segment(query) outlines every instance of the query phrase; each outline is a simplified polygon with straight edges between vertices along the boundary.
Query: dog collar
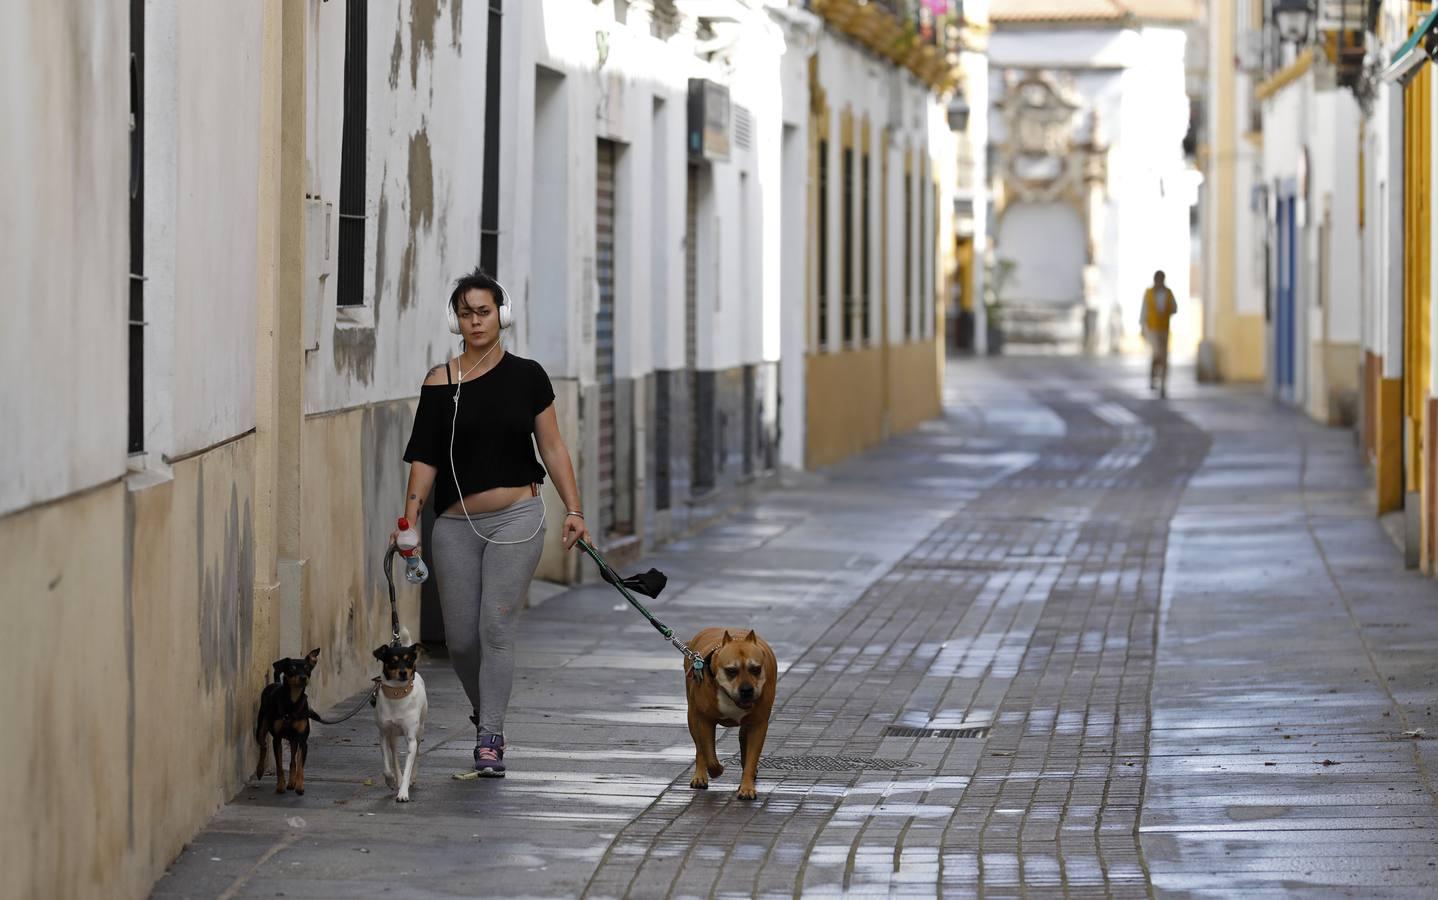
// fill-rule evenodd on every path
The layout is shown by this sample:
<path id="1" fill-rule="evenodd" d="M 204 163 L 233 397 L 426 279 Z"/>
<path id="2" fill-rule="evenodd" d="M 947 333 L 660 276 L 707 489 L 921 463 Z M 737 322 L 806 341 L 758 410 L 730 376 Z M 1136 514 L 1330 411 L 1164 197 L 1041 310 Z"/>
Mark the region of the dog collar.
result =
<path id="1" fill-rule="evenodd" d="M 401 699 L 407 697 L 412 693 L 415 683 L 412 677 L 404 687 L 392 687 L 384 683 L 382 677 L 377 676 L 373 679 L 388 699 Z"/>

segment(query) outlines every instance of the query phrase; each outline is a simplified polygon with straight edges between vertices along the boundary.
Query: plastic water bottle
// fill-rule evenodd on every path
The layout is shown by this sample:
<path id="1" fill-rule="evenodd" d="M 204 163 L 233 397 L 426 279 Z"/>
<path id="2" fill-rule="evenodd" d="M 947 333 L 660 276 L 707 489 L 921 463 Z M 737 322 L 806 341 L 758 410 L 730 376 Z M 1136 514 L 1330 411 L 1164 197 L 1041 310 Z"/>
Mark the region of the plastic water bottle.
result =
<path id="1" fill-rule="evenodd" d="M 413 584 L 421 584 L 428 579 L 428 569 L 417 550 L 419 543 L 419 535 L 417 530 L 412 528 L 406 517 L 400 517 L 397 524 L 399 533 L 396 537 L 396 545 L 400 554 L 404 558 L 406 566 L 406 579 Z"/>

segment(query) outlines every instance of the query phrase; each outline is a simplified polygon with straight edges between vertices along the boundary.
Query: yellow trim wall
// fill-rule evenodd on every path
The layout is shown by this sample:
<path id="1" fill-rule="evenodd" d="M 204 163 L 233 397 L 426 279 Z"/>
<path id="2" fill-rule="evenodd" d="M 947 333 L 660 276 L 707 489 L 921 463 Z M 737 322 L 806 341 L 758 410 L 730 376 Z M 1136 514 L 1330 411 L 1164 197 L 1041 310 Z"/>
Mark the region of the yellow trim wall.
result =
<path id="1" fill-rule="evenodd" d="M 274 621 L 252 590 L 254 441 L 253 434 L 175 465 L 171 480 L 135 491 L 117 482 L 57 503 L 30 509 L 0 520 L 0 538 L 17 564 L 6 569 L 7 592 L 28 602 L 8 605 L 9 627 L 20 637 L 6 650 L 14 673 L 44 673 L 21 688 L 0 694 L 0 755 L 10 772 L 0 783 L 0 797 L 12 814 L 0 828 L 0 865 L 9 897 L 142 897 L 189 838 L 238 788 L 252 763 L 254 705 L 276 646 Z"/>
<path id="2" fill-rule="evenodd" d="M 1406 418 L 1407 468 L 1404 487 L 1410 492 L 1420 492 L 1423 486 L 1424 418 L 1431 380 L 1429 336 L 1430 283 L 1429 232 L 1431 224 L 1431 133 L 1430 94 L 1432 81 L 1431 66 L 1424 66 L 1405 89 L 1404 134 L 1404 413 Z M 1423 527 L 1426 534 L 1432 523 L 1423 516 Z"/>
<path id="3" fill-rule="evenodd" d="M 830 465 L 870 448 L 892 435 L 909 431 L 925 420 L 938 416 L 942 410 L 941 386 L 942 352 L 935 347 L 936 340 L 922 340 L 886 348 L 872 347 L 841 352 L 809 355 L 806 360 L 806 426 L 808 435 L 805 466 L 810 468 Z"/>
<path id="4" fill-rule="evenodd" d="M 372 650 L 389 639 L 388 600 L 378 558 L 403 495 L 405 469 L 401 459 L 414 401 L 398 401 L 304 419 L 300 511 L 304 577 L 298 599 L 298 635 L 284 642 L 280 594 L 252 580 L 260 543 L 256 502 L 261 438 L 252 433 L 174 464 L 170 478 L 144 487 L 118 482 L 0 519 L 0 538 L 15 564 L 5 569 L 7 592 L 28 602 L 10 604 L 10 628 L 23 638 L 9 647 L 7 672 L 44 672 L 31 689 L 0 692 L 0 722 L 0 754 L 14 775 L 0 780 L 0 801 L 17 813 L 0 826 L 0 862 L 8 897 L 143 897 L 194 833 L 252 776 L 257 750 L 251 734 L 257 701 L 274 659 L 322 648 L 309 695 L 322 711 L 364 687 L 373 669 Z M 419 591 L 400 581 L 400 621 L 419 634 Z"/>
<path id="5" fill-rule="evenodd" d="M 1214 124 L 1214 145 L 1208 157 L 1207 203 L 1210 220 L 1206 231 L 1213 270 L 1204 278 L 1205 303 L 1211 305 L 1211 316 L 1206 319 L 1204 339 L 1211 344 L 1217 377 L 1230 382 L 1261 382 L 1265 376 L 1265 324 L 1262 314 L 1239 314 L 1237 304 L 1237 254 L 1248 249 L 1237 247 L 1238 215 L 1247 213 L 1246 198 L 1238 198 L 1239 141 L 1236 98 L 1239 82 L 1235 68 L 1227 62 L 1234 58 L 1237 33 L 1237 10 L 1232 3 L 1220 3 L 1212 5 L 1213 59 L 1223 62 L 1213 66 Z"/>

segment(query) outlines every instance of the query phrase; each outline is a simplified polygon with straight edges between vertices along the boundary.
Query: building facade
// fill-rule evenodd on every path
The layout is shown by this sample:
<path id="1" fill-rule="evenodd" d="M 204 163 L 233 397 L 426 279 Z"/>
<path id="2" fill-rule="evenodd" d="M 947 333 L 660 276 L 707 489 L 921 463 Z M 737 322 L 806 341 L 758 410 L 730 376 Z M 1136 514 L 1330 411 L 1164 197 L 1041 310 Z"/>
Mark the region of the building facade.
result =
<path id="1" fill-rule="evenodd" d="M 1197 200 L 1197 180 L 1183 153 L 1190 118 L 1186 77 L 1186 30 L 1197 14 L 1194 4 L 1170 0 L 1089 3 L 995 0 L 990 11 L 995 31 L 989 44 L 993 197 L 996 224 L 993 239 L 994 267 L 1007 276 L 997 298 L 1006 343 L 1033 343 L 1104 352 L 1140 347 L 1139 307 L 1155 270 L 1163 270 L 1180 304 L 1173 351 L 1182 355 L 1193 341 L 1188 319 L 1196 319 L 1190 284 L 1190 212 Z"/>
<path id="2" fill-rule="evenodd" d="M 1360 448 L 1373 467 L 1375 513 L 1384 517 L 1412 565 L 1433 571 L 1435 531 L 1432 347 L 1434 276 L 1432 269 L 1433 99 L 1431 58 L 1438 53 L 1438 15 L 1428 3 L 1242 0 L 1231 9 L 1214 4 L 1210 34 L 1216 58 L 1233 50 L 1237 71 L 1213 70 L 1214 134 L 1208 184 L 1215 214 L 1208 233 L 1217 235 L 1210 268 L 1231 291 L 1233 303 L 1217 288 L 1208 318 L 1211 359 L 1221 377 L 1263 377 L 1271 393 L 1325 423 L 1357 427 Z"/>
<path id="3" fill-rule="evenodd" d="M 8 612 L 22 635 L 63 635 L 64 665 L 49 640 L 24 641 L 3 664 L 12 682 L 45 672 L 42 689 L 7 694 L 0 756 L 33 775 L 4 781 L 9 808 L 29 810 L 1 830 L 0 868 L 21 896 L 142 896 L 183 844 L 253 771 L 253 706 L 274 659 L 322 648 L 309 696 L 323 710 L 368 683 L 372 649 L 390 637 L 381 554 L 402 502 L 407 470 L 402 458 L 421 380 L 456 349 L 442 310 L 453 278 L 480 263 L 505 282 L 517 315 L 507 348 L 547 367 L 595 535 L 617 560 L 701 525 L 769 471 L 830 463 L 938 412 L 945 288 L 952 274 L 954 143 L 944 111 L 958 72 L 953 4 L 884 4 L 874 25 L 914 31 L 909 44 L 876 50 L 851 32 L 854 8 L 816 2 L 507 2 L 318 0 L 217 4 L 138 0 L 100 10 L 63 0 L 18 9 L 0 41 L 21 74 L 0 87 L 16 121 L 1 151 L 9 227 L 0 266 L 17 299 L 3 339 L 11 374 L 0 407 L 15 427 L 1 437 L 0 533 L 7 541 Z M 429 587 L 400 590 L 400 617 L 427 642 L 444 638 Z M 569 583 L 584 573 L 558 546 L 558 500 L 547 492 L 552 522 L 540 577 Z M 172 740 L 175 711 L 184 710 L 188 738 Z"/>

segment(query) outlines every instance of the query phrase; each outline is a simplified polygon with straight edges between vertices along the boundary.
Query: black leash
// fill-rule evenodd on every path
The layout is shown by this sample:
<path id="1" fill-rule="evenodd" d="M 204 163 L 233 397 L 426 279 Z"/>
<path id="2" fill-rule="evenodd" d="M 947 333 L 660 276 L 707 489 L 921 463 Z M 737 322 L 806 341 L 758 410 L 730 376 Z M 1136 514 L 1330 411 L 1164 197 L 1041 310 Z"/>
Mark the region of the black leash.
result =
<path id="1" fill-rule="evenodd" d="M 397 602 L 393 574 L 392 559 L 399 549 L 392 543 L 384 556 L 382 567 L 387 581 L 392 623 L 392 638 L 390 646 L 400 646 L 400 627 L 397 609 Z M 325 719 L 311 709 L 309 715 L 313 720 L 329 725 L 340 724 L 352 717 L 362 710 L 365 705 L 374 706 L 381 683 L 376 678 L 374 686 L 364 698 L 349 712 L 335 720 Z"/>
<path id="2" fill-rule="evenodd" d="M 684 655 L 689 664 L 688 676 L 703 681 L 705 669 L 703 658 L 675 636 L 673 630 L 664 625 L 641 603 L 629 591 L 628 587 L 634 587 L 652 597 L 657 595 L 666 582 L 663 575 L 651 569 L 650 573 L 626 579 L 619 577 L 592 546 L 582 539 L 576 543 L 598 566 L 604 580 L 614 586 L 637 611 L 665 638 Z"/>
<path id="3" fill-rule="evenodd" d="M 373 705 L 375 701 L 380 685 L 377 681 L 374 686 L 368 693 L 353 709 L 340 718 L 332 720 L 323 718 L 311 709 L 309 713 L 309 718 L 327 725 L 335 725 L 345 722 L 361 711 L 365 705 Z"/>

